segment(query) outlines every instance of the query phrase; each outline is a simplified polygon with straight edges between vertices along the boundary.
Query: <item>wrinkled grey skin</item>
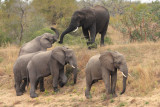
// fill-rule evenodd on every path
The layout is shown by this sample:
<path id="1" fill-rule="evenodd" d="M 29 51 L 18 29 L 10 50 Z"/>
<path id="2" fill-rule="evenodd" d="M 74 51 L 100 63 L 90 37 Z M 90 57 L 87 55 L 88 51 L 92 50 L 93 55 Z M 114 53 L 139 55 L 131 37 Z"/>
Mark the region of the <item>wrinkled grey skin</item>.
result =
<path id="1" fill-rule="evenodd" d="M 37 51 L 36 53 L 32 53 L 20 56 L 19 56 L 14 65 L 13 68 L 15 83 L 16 95 L 18 96 L 22 95 L 25 91 L 25 88 L 27 84 L 28 81 L 29 83 L 28 77 L 29 75 L 27 69 L 27 65 L 28 63 L 34 55 L 38 53 Z M 42 81 L 43 77 L 40 81 L 40 91 L 44 91 L 45 90 L 43 84 L 43 79 Z M 23 85 L 22 83 L 23 80 Z"/>
<path id="2" fill-rule="evenodd" d="M 54 35 L 50 33 L 45 33 L 42 35 L 37 37 L 31 41 L 27 43 L 24 44 L 21 48 L 19 54 L 19 56 L 30 53 L 33 53 L 39 51 L 45 51 L 48 49 L 46 48 L 51 48 L 53 43 L 56 42 L 59 37 L 59 33 L 58 32 L 55 28 L 51 27 L 52 30 L 55 31 L 56 34 Z"/>
<path id="3" fill-rule="evenodd" d="M 101 54 L 96 55 L 90 58 L 86 66 L 86 71 L 85 69 L 86 77 L 86 87 L 85 94 L 86 98 L 90 98 L 90 90 L 93 83 L 97 82 L 97 81 L 102 79 L 104 81 L 106 89 L 107 95 L 112 94 L 113 97 L 115 97 L 117 96 L 115 90 L 117 79 L 117 69 L 118 69 L 126 76 L 123 76 L 123 91 L 120 93 L 123 94 L 125 92 L 126 88 L 126 82 L 128 75 L 128 70 L 127 65 L 125 59 L 123 55 L 117 52 L 107 51 Z M 110 75 L 111 77 L 111 82 L 110 81 Z M 110 86 L 110 82 L 111 84 Z"/>
<path id="4" fill-rule="evenodd" d="M 77 72 L 77 65 L 76 58 L 74 54 L 73 50 L 70 49 L 65 47 L 57 47 L 53 49 L 53 50 L 45 52 L 41 52 L 35 55 L 28 64 L 27 67 L 29 74 L 30 83 L 31 87 L 30 92 L 30 97 L 33 98 L 37 97 L 38 96 L 35 92 L 35 87 L 34 87 L 38 78 L 45 77 L 52 75 L 53 79 L 53 87 L 55 92 L 59 91 L 58 90 L 58 81 L 61 87 L 67 83 L 67 78 L 65 74 L 64 73 L 64 67 L 67 63 L 75 67 L 74 74 L 78 73 Z M 76 79 L 77 75 L 75 75 L 74 79 L 76 84 Z M 60 77 L 61 79 L 58 78 Z"/>
<path id="5" fill-rule="evenodd" d="M 97 33 L 100 33 L 101 35 L 101 45 L 104 45 L 104 38 L 106 34 L 109 22 L 109 18 L 110 18 L 108 10 L 102 6 L 98 6 L 98 5 L 92 8 L 85 8 L 74 12 L 71 19 L 70 25 L 68 27 L 61 35 L 59 43 L 63 43 L 63 39 L 66 34 L 71 32 L 77 28 L 77 27 L 81 27 L 82 26 L 83 33 L 86 39 L 88 39 L 87 45 L 88 43 L 88 45 L 94 43 L 95 43 L 95 38 Z M 90 33 L 90 37 L 89 35 Z"/>

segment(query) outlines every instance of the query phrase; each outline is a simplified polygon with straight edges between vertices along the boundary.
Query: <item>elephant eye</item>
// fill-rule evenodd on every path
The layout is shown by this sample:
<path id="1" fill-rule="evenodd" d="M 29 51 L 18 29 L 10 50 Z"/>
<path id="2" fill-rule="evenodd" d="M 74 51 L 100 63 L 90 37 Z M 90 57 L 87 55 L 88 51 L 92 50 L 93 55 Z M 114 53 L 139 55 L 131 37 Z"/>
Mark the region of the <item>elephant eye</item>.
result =
<path id="1" fill-rule="evenodd" d="M 121 64 L 121 61 L 119 61 L 118 64 Z"/>
<path id="2" fill-rule="evenodd" d="M 47 41 L 52 42 L 49 38 L 46 38 Z"/>
<path id="3" fill-rule="evenodd" d="M 46 38 L 46 40 L 50 41 L 49 38 Z"/>

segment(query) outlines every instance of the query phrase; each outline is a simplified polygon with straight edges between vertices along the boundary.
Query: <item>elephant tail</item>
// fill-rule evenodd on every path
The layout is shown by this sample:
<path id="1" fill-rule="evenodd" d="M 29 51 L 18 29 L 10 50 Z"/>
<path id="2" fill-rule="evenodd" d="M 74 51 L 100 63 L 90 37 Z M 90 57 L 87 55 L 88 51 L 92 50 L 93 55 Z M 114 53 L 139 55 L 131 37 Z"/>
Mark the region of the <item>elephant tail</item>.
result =
<path id="1" fill-rule="evenodd" d="M 58 30 L 52 27 L 51 26 L 51 30 L 52 30 L 56 33 L 57 39 L 59 38 L 59 34 Z"/>

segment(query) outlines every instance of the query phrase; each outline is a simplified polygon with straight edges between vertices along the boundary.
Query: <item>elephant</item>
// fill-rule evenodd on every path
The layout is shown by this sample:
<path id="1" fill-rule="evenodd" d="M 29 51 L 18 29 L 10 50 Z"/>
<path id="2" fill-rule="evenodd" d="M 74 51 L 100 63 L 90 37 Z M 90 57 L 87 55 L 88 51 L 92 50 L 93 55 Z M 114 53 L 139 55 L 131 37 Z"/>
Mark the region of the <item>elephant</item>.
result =
<path id="1" fill-rule="evenodd" d="M 123 55 L 118 52 L 112 51 L 106 51 L 104 52 L 96 55 L 90 58 L 86 66 L 85 72 L 86 76 L 86 86 L 85 95 L 87 99 L 90 98 L 91 98 L 90 91 L 92 84 L 93 84 L 99 80 L 103 80 L 105 84 L 106 89 L 107 97 L 108 98 L 110 94 L 114 97 L 118 96 L 117 95 L 115 91 L 117 79 L 117 69 L 118 69 L 122 72 L 123 76 L 123 89 L 121 93 L 122 95 L 125 92 L 126 88 L 126 82 L 128 75 L 128 68 L 126 62 L 126 61 Z M 110 75 L 111 77 L 111 83 L 110 81 Z M 111 84 L 111 87 L 110 85 Z"/>
<path id="2" fill-rule="evenodd" d="M 108 11 L 105 7 L 97 5 L 98 6 L 96 6 L 92 8 L 84 8 L 80 10 L 75 11 L 72 16 L 70 24 L 68 27 L 61 35 L 59 43 L 61 44 L 63 43 L 63 39 L 66 34 L 76 29 L 77 28 L 82 26 L 82 30 L 85 38 L 88 39 L 87 45 L 94 43 L 95 43 L 95 38 L 97 33 L 100 33 L 101 35 L 101 46 L 104 45 L 104 38 L 106 34 L 109 22 L 110 16 Z M 90 31 L 90 35 L 89 37 L 89 33 Z"/>
<path id="3" fill-rule="evenodd" d="M 70 64 L 73 68 L 74 78 L 74 83 L 76 83 L 77 75 L 77 63 L 75 55 L 73 50 L 63 46 L 64 47 L 57 47 L 50 51 L 42 52 L 39 53 L 32 57 L 32 58 L 29 62 L 27 66 L 28 72 L 29 72 L 30 86 L 31 86 L 30 93 L 30 97 L 33 98 L 34 98 L 39 96 L 35 93 L 35 87 L 34 87 L 38 78 L 41 78 L 46 77 L 50 75 L 52 75 L 53 79 L 53 88 L 55 92 L 59 91 L 58 86 L 57 87 L 59 76 L 61 79 L 60 86 L 62 86 L 66 84 L 67 82 L 67 78 L 64 74 L 64 67 L 66 64 Z"/>
<path id="4" fill-rule="evenodd" d="M 28 78 L 29 74 L 28 75 L 27 67 L 28 63 L 34 55 L 40 52 L 39 50 L 39 52 L 31 53 L 24 55 L 18 57 L 13 67 L 14 78 L 15 82 L 16 95 L 18 96 L 22 95 L 25 91 L 25 88 L 27 84 L 27 82 L 29 82 Z M 39 79 L 40 83 L 40 90 L 42 93 L 45 89 L 44 88 L 43 82 L 43 78 L 41 78 Z M 22 80 L 24 81 L 22 85 Z M 34 86 L 37 87 L 37 86 L 38 85 Z M 37 82 L 38 84 L 38 81 Z"/>
<path id="5" fill-rule="evenodd" d="M 59 33 L 55 28 L 51 27 L 51 31 L 52 29 L 56 34 L 54 35 L 50 33 L 45 33 L 42 35 L 37 37 L 31 41 L 27 43 L 24 44 L 21 48 L 19 54 L 19 56 L 30 53 L 33 53 L 39 51 L 46 51 L 48 47 L 49 48 L 53 46 L 52 45 L 56 40 L 57 42 L 57 40 L 59 37 Z"/>

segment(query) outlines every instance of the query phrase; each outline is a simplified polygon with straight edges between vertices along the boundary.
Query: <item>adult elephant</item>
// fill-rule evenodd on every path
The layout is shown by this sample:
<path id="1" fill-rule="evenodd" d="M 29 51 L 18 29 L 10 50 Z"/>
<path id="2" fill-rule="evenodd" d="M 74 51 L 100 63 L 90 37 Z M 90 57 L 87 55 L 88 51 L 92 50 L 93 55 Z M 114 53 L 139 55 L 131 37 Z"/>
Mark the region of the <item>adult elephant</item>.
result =
<path id="1" fill-rule="evenodd" d="M 101 45 L 104 45 L 104 38 L 106 34 L 109 22 L 109 17 L 110 19 L 109 13 L 107 9 L 101 6 L 98 5 L 93 8 L 85 8 L 81 10 L 75 11 L 73 15 L 72 16 L 71 21 L 69 26 L 61 35 L 59 43 L 63 43 L 63 41 L 64 35 L 65 35 L 70 32 L 82 26 L 83 33 L 86 39 L 88 39 L 88 40 L 87 44 L 91 44 L 95 42 L 95 38 L 97 33 L 100 33 L 101 35 Z M 90 35 L 89 37 L 89 33 L 90 31 Z"/>
<path id="2" fill-rule="evenodd" d="M 73 51 L 73 50 L 70 49 L 65 47 L 57 47 L 53 49 L 53 50 L 45 52 L 41 52 L 32 57 L 32 58 L 28 64 L 27 67 L 29 73 L 29 77 L 31 86 L 30 93 L 30 97 L 34 98 L 38 96 L 35 92 L 35 85 L 38 78 L 42 78 L 47 76 L 52 75 L 53 79 L 53 87 L 55 92 L 59 91 L 58 90 L 58 81 L 60 76 L 60 86 L 62 86 L 66 84 L 67 82 L 67 78 L 64 74 L 64 67 L 67 63 L 71 65 L 74 69 L 73 74 L 74 72 L 74 83 L 76 83 L 77 75 L 77 63 L 75 55 Z"/>
<path id="3" fill-rule="evenodd" d="M 115 90 L 117 79 L 117 68 L 118 70 L 119 68 L 123 75 L 123 89 L 121 93 L 122 95 L 125 92 L 126 88 L 126 82 L 128 75 L 128 68 L 125 59 L 123 55 L 117 52 L 109 51 L 107 51 L 101 54 L 96 55 L 90 58 L 86 66 L 86 71 L 85 69 L 86 77 L 86 87 L 85 94 L 86 98 L 90 98 L 90 91 L 92 84 L 98 81 L 99 80 L 103 79 L 103 80 L 105 84 L 107 96 L 110 94 L 112 94 L 113 97 L 115 97 L 117 96 Z M 110 81 L 110 75 L 111 77 L 111 82 Z M 110 82 L 111 84 L 111 86 L 110 87 Z"/>
<path id="4" fill-rule="evenodd" d="M 51 31 L 52 29 L 56 34 L 54 35 L 50 33 L 45 33 L 42 35 L 37 37 L 31 41 L 27 43 L 24 44 L 21 48 L 19 54 L 19 56 L 24 55 L 30 53 L 32 53 L 40 51 L 45 51 L 48 49 L 46 48 L 51 48 L 53 43 L 56 42 L 59 37 L 59 33 L 55 28 L 51 27 Z"/>

